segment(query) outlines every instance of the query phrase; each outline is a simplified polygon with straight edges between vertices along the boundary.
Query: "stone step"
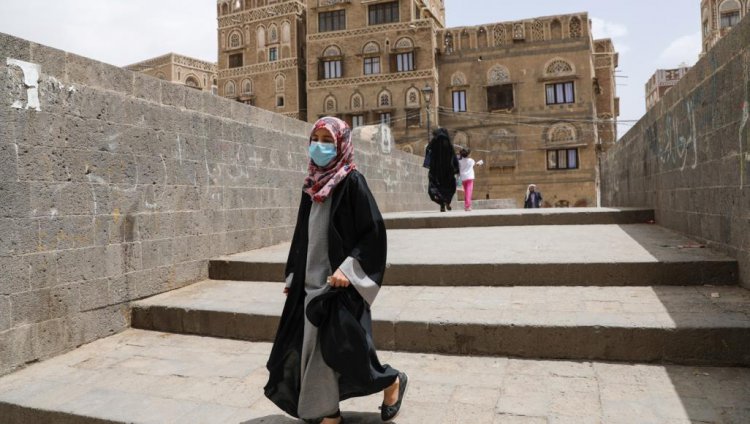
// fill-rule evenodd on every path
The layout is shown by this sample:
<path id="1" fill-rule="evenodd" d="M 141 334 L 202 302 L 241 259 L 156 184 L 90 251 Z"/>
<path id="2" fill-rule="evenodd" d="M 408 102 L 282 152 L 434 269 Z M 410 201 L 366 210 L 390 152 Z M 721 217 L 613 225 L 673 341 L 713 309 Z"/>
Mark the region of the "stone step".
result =
<path id="1" fill-rule="evenodd" d="M 640 224 L 636 225 L 589 225 L 450 228 L 388 231 L 388 268 L 385 274 L 385 283 L 403 285 L 464 286 L 488 285 L 493 286 L 527 285 L 578 286 L 588 285 L 615 286 L 737 284 L 738 267 L 736 259 L 706 248 L 679 234 L 655 225 Z M 289 243 L 210 260 L 209 277 L 214 279 L 258 281 L 282 281 L 289 248 Z"/>
<path id="2" fill-rule="evenodd" d="M 750 365 L 750 291 L 736 287 L 416 287 L 388 286 L 383 288 L 373 307 L 374 335 L 379 348 L 402 351 L 478 355 L 502 355 L 529 358 L 578 359 L 720 365 Z M 214 281 L 210 280 L 132 303 L 132 324 L 135 328 L 257 341 L 272 341 L 285 298 L 280 284 L 263 282 Z"/>
<path id="3" fill-rule="evenodd" d="M 627 424 L 638 423 L 750 423 L 750 368 L 695 367 L 513 359 L 501 357 L 471 357 L 379 351 L 380 359 L 410 374 L 410 383 L 398 424 L 447 424 L 470 423 L 492 424 L 585 423 Z M 268 378 L 265 366 L 271 344 L 180 335 L 130 329 L 121 333 L 92 343 L 0 379 L 0 421 L 4 424 L 52 423 L 59 424 L 128 423 L 295 424 L 299 422 L 285 415 L 263 396 L 263 386 Z M 382 394 L 342 401 L 341 409 L 348 422 L 355 424 L 381 423 L 377 407 L 382 402 Z"/>
<path id="4" fill-rule="evenodd" d="M 442 213 L 438 211 L 420 212 L 406 212 L 383 214 L 387 229 L 455 228 L 508 226 L 551 225 L 637 224 L 645 223 L 654 220 L 654 211 L 650 209 L 634 208 L 563 208 L 526 210 L 522 209 L 486 210 L 477 209 L 468 213 L 462 210 L 458 205 L 453 211 Z"/>

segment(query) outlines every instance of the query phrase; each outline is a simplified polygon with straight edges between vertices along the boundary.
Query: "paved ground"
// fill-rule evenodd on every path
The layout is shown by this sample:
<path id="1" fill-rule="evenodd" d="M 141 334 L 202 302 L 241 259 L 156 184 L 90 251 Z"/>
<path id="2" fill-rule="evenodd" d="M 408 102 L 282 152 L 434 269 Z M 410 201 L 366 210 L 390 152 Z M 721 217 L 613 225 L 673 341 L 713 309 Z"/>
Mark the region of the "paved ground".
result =
<path id="1" fill-rule="evenodd" d="M 408 372 L 412 382 L 398 423 L 439 424 L 443 423 L 520 424 L 564 423 L 643 424 L 712 423 L 741 424 L 750 422 L 750 369 L 617 364 L 594 362 L 543 361 L 381 352 L 381 360 Z M 254 423 L 292 424 L 298 422 L 282 414 L 261 395 L 267 376 L 264 366 L 270 347 L 266 344 L 132 330 L 104 339 L 0 379 L 0 416 L 11 422 L 31 423 L 36 415 L 20 415 L 35 409 L 63 411 L 79 416 L 71 422 L 86 423 L 82 416 L 132 423 Z M 375 395 L 344 402 L 341 408 L 351 424 L 380 423 L 376 410 L 382 399 Z M 12 402 L 27 408 L 5 409 L 3 402 Z"/>
<path id="2" fill-rule="evenodd" d="M 534 226 L 453 228 L 406 230 L 388 230 L 388 262 L 392 264 L 453 264 L 457 265 L 478 264 L 539 264 L 560 263 L 567 264 L 590 263 L 638 263 L 709 261 L 734 261 L 727 256 L 709 249 L 698 248 L 696 242 L 686 237 L 661 227 L 646 224 L 642 225 L 596 225 Z M 231 260 L 259 262 L 286 262 L 290 244 L 286 243 L 270 247 L 218 258 Z"/>

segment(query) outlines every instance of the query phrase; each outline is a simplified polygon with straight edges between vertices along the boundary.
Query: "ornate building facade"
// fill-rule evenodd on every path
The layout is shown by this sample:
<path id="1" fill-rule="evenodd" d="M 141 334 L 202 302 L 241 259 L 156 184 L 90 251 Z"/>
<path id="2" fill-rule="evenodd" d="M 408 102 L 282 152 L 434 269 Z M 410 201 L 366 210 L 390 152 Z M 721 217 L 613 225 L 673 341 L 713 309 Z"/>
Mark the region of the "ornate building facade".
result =
<path id="1" fill-rule="evenodd" d="M 427 142 L 428 127 L 444 126 L 450 130 L 457 145 L 471 148 L 475 159 L 484 159 L 487 166 L 476 169 L 475 198 L 513 198 L 518 200 L 529 183 L 537 183 L 544 191 L 548 206 L 589 206 L 597 204 L 598 154 L 616 140 L 616 118 L 620 112 L 613 79 L 618 57 L 610 40 L 592 40 L 588 15 L 583 13 L 459 28 L 445 28 L 445 8 L 442 0 L 307 0 L 306 4 L 296 1 L 248 0 L 219 1 L 219 94 L 244 101 L 236 89 L 243 79 L 256 79 L 276 74 L 257 65 L 230 67 L 229 54 L 250 54 L 247 49 L 230 50 L 232 33 L 258 34 L 272 22 L 279 26 L 294 15 L 299 25 L 291 32 L 290 55 L 278 60 L 294 59 L 299 66 L 299 86 L 288 82 L 285 90 L 299 94 L 299 101 L 285 110 L 311 121 L 326 115 L 337 115 L 354 126 L 388 124 L 398 148 L 422 156 Z M 277 112 L 273 80 L 268 79 L 262 93 L 256 83 L 253 104 Z M 269 33 L 265 33 L 263 55 L 260 38 L 249 41 L 255 60 L 268 64 Z M 272 9 L 295 4 L 292 16 L 280 10 L 270 15 Z"/>
<path id="2" fill-rule="evenodd" d="M 307 118 L 305 89 L 306 81 L 305 61 L 306 13 L 306 1 L 292 0 L 217 0 L 218 26 L 219 75 L 218 80 L 219 94 L 249 104 L 302 120 Z"/>
<path id="3" fill-rule="evenodd" d="M 126 66 L 125 69 L 137 72 L 141 72 L 158 78 L 164 80 L 217 94 L 217 64 L 172 53 L 168 54 Z"/>
<path id="4" fill-rule="evenodd" d="M 690 67 L 685 65 L 674 69 L 658 69 L 651 77 L 645 85 L 646 111 L 650 110 L 664 95 L 669 89 L 676 85 L 683 76 L 689 71 Z"/>
<path id="5" fill-rule="evenodd" d="M 713 45 L 745 16 L 750 12 L 750 0 L 701 0 L 701 22 L 702 44 L 702 54 L 705 54 Z"/>

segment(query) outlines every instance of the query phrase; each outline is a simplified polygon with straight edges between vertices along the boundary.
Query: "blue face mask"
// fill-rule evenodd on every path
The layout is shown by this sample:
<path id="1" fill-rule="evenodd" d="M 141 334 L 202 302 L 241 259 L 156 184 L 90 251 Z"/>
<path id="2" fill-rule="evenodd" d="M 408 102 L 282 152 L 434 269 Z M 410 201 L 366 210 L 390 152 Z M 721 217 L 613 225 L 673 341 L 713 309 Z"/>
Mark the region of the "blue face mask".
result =
<path id="1" fill-rule="evenodd" d="M 311 142 L 309 146 L 309 151 L 310 157 L 315 164 L 320 167 L 324 167 L 328 165 L 336 156 L 336 147 L 334 143 L 329 143 Z"/>

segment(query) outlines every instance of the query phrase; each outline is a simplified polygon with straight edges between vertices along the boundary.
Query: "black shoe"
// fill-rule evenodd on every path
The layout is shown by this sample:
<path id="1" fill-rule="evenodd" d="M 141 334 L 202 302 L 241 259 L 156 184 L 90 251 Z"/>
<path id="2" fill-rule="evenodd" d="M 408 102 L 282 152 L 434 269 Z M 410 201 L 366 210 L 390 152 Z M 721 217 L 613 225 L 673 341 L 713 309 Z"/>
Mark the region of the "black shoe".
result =
<path id="1" fill-rule="evenodd" d="M 405 395 L 406 390 L 408 383 L 408 378 L 406 374 L 401 371 L 398 376 L 400 386 L 399 387 L 399 394 L 397 402 L 393 405 L 385 405 L 385 402 L 381 406 L 381 417 L 382 421 L 386 422 L 395 419 L 398 415 L 400 411 L 402 402 Z"/>
<path id="2" fill-rule="evenodd" d="M 441 212 L 445 212 L 446 210 L 446 208 L 444 204 L 441 204 L 440 206 L 440 210 Z"/>
<path id="3" fill-rule="evenodd" d="M 447 204 L 446 207 L 448 211 L 451 211 L 452 209 L 451 205 L 449 204 Z"/>

